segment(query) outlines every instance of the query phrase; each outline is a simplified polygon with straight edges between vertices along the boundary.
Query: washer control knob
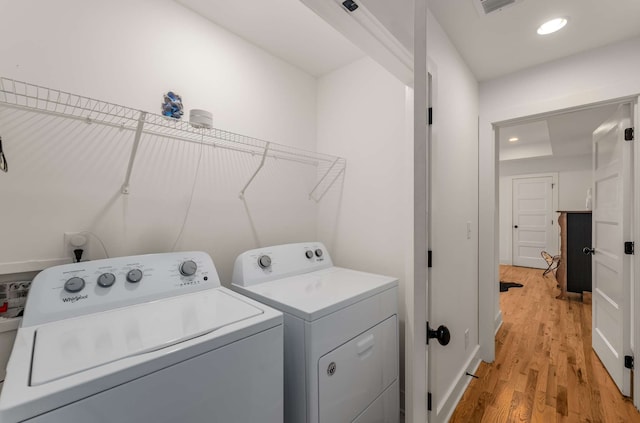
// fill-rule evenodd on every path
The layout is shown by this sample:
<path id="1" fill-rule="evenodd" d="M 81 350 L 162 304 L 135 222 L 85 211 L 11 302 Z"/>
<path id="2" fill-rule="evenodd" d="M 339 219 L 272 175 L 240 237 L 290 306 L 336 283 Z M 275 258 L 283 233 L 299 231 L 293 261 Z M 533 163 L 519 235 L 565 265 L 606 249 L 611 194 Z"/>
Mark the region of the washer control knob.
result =
<path id="1" fill-rule="evenodd" d="M 308 259 L 312 259 L 314 255 L 314 252 L 310 250 L 307 250 L 305 253 L 306 258 Z"/>
<path id="2" fill-rule="evenodd" d="M 65 291 L 69 292 L 70 293 L 75 293 L 80 292 L 85 286 L 85 280 L 79 277 L 72 277 L 65 282 L 64 287 Z"/>
<path id="3" fill-rule="evenodd" d="M 263 269 L 265 269 L 271 266 L 271 261 L 270 257 L 266 255 L 263 255 L 258 258 L 258 265 Z"/>
<path id="4" fill-rule="evenodd" d="M 315 251 L 315 255 L 318 257 L 322 257 L 323 253 L 324 252 L 320 249 L 316 249 Z"/>
<path id="5" fill-rule="evenodd" d="M 115 282 L 116 279 L 114 274 L 110 273 L 104 273 L 99 276 L 97 282 L 100 287 L 102 287 L 106 288 L 112 286 Z"/>
<path id="6" fill-rule="evenodd" d="M 127 274 L 126 278 L 128 282 L 135 283 L 139 282 L 142 279 L 143 275 L 142 271 L 139 269 L 131 269 Z"/>
<path id="7" fill-rule="evenodd" d="M 187 260 L 182 263 L 179 268 L 180 272 L 183 276 L 191 276 L 195 274 L 197 270 L 197 264 L 192 260 Z"/>

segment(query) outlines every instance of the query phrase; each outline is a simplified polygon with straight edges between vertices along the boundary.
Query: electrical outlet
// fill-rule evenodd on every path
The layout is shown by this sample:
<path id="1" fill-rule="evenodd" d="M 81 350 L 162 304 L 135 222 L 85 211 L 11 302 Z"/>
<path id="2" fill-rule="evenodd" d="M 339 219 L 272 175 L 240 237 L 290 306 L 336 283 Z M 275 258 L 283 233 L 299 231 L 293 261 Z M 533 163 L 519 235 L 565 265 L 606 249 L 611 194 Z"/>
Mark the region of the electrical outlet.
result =
<path id="1" fill-rule="evenodd" d="M 469 346 L 469 329 L 466 329 L 464 334 L 465 350 L 467 350 Z"/>
<path id="2" fill-rule="evenodd" d="M 85 261 L 89 259 L 90 255 L 90 246 L 89 237 L 86 233 L 80 232 L 65 232 L 64 235 L 63 244 L 64 252 L 65 256 L 70 258 L 74 262 L 76 261 L 75 257 L 74 250 L 79 249 L 83 250 L 81 261 Z"/>

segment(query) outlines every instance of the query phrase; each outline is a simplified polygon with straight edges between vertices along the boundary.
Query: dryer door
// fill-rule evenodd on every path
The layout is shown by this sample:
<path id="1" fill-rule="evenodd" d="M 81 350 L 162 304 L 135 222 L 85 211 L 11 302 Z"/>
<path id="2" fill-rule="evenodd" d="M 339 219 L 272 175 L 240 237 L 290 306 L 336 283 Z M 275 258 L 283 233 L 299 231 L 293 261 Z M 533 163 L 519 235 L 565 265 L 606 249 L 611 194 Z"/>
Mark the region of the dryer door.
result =
<path id="1" fill-rule="evenodd" d="M 319 423 L 341 423 L 351 422 L 359 415 L 397 379 L 398 365 L 397 317 L 394 315 L 320 358 L 318 363 L 319 397 Z"/>

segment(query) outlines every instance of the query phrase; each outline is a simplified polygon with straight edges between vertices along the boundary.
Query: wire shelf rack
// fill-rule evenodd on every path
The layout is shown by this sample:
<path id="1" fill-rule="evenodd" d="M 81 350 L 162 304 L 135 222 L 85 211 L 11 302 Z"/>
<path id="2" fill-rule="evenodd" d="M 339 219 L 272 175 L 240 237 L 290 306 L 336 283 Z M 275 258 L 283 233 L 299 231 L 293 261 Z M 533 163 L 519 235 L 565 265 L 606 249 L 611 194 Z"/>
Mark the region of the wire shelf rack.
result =
<path id="1" fill-rule="evenodd" d="M 239 197 L 243 198 L 244 192 L 262 168 L 267 157 L 281 159 L 316 166 L 318 170 L 319 180 L 308 196 L 318 203 L 346 168 L 346 159 L 326 154 L 314 152 L 214 128 L 209 129 L 194 127 L 188 122 L 62 91 L 11 79 L 0 76 L 0 105 L 93 123 L 105 125 L 135 132 L 134 140 L 126 177 L 122 187 L 122 193 L 129 194 L 129 183 L 141 135 L 146 134 L 188 142 L 203 143 L 211 146 L 223 148 L 264 157 L 262 161 L 241 192 Z"/>

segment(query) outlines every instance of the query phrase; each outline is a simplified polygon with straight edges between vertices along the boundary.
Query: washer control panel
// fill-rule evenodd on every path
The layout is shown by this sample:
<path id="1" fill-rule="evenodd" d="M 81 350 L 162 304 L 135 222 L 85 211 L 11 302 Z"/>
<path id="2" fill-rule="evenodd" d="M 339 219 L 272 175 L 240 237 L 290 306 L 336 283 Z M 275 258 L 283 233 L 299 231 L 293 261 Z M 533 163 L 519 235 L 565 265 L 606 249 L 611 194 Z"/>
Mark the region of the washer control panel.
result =
<path id="1" fill-rule="evenodd" d="M 183 253 L 166 253 L 124 257 L 76 263 L 49 268 L 39 273 L 33 281 L 24 312 L 23 327 L 107 310 L 197 291 L 219 287 L 220 283 L 215 267 L 209 255 L 203 252 L 185 252 Z"/>
<path id="2" fill-rule="evenodd" d="M 243 286 L 248 286 L 263 282 L 332 267 L 333 263 L 324 245 L 319 242 L 288 244 L 250 250 L 238 256 L 235 262 L 232 282 L 236 285 Z"/>

